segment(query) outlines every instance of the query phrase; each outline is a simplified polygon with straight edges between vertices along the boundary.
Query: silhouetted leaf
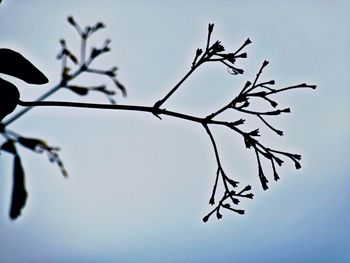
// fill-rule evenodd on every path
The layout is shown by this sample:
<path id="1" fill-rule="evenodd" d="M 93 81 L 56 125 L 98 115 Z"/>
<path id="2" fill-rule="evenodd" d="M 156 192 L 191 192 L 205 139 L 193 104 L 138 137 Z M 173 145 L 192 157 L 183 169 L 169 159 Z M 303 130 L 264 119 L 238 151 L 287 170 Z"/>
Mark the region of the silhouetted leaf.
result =
<path id="1" fill-rule="evenodd" d="M 65 87 L 76 93 L 82 96 L 87 95 L 89 91 L 89 89 L 85 87 L 77 86 L 73 86 L 69 85 L 71 86 L 67 86 Z"/>
<path id="2" fill-rule="evenodd" d="M 42 140 L 32 138 L 18 137 L 18 139 L 17 139 L 20 144 L 25 147 L 39 153 L 43 152 L 43 148 L 47 147 L 45 142 Z"/>
<path id="3" fill-rule="evenodd" d="M 12 220 L 17 218 L 21 213 L 21 211 L 25 205 L 27 197 L 27 192 L 25 188 L 25 183 L 23 167 L 22 166 L 20 157 L 17 154 L 14 159 L 14 163 L 13 182 L 13 187 L 11 204 L 10 211 L 10 217 Z"/>
<path id="4" fill-rule="evenodd" d="M 38 69 L 29 61 L 19 53 L 12 50 L 3 48 L 4 49 L 0 49 L 0 72 L 16 77 L 28 83 L 33 84 L 44 84 L 48 82 L 48 80 L 44 74 Z"/>
<path id="5" fill-rule="evenodd" d="M 20 96 L 18 89 L 12 84 L 11 83 L 0 78 L 0 121 L 7 115 L 13 111 L 16 107 Z M 1 65 L 2 61 L 0 56 L 0 73 L 1 71 Z"/>
<path id="6" fill-rule="evenodd" d="M 13 140 L 9 140 L 7 141 L 0 147 L 1 149 L 2 150 L 15 155 L 17 154 L 17 151 L 15 147 L 14 142 Z"/>

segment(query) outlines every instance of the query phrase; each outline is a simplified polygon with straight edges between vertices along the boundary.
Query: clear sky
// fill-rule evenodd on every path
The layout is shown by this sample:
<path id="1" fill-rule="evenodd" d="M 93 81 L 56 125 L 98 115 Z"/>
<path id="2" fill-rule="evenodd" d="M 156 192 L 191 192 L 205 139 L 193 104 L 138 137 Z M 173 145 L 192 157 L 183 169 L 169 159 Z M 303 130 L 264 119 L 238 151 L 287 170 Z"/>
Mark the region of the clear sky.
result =
<path id="1" fill-rule="evenodd" d="M 32 100 L 57 83 L 59 79 L 60 64 L 55 58 L 59 50 L 59 39 L 64 38 L 72 49 L 79 50 L 78 36 L 65 20 L 71 14 L 82 24 L 91 24 L 101 20 L 108 25 L 92 39 L 95 44 L 103 43 L 105 38 L 112 38 L 112 52 L 96 64 L 101 67 L 119 66 L 118 78 L 128 88 L 128 98 L 117 97 L 119 103 L 151 105 L 163 96 L 189 68 L 196 48 L 205 47 L 207 24 L 216 23 L 213 38 L 220 39 L 227 49 L 235 50 L 248 36 L 253 42 L 247 49 L 248 58 L 240 64 L 247 72 L 241 77 L 230 76 L 224 67 L 209 65 L 196 72 L 166 104 L 167 109 L 204 116 L 221 106 L 250 79 L 254 77 L 264 59 L 271 61 L 263 77 L 275 79 L 280 87 L 305 82 L 318 85 L 318 89 L 297 91 L 280 96 L 283 106 L 291 107 L 292 114 L 273 118 L 274 125 L 286 132 L 280 139 L 263 129 L 263 140 L 270 145 L 303 154 L 302 169 L 297 171 L 288 162 L 280 172 L 281 180 L 277 183 L 271 180 L 269 191 L 262 191 L 258 179 L 253 152 L 244 150 L 244 145 L 238 137 L 221 129 L 214 130 L 226 170 L 229 174 L 254 187 L 255 199 L 240 204 L 247 211 L 245 216 L 227 213 L 220 222 L 214 218 L 205 224 L 200 220 L 211 209 L 208 203 L 217 168 L 212 148 L 203 128 L 194 124 L 166 117 L 161 121 L 150 114 L 87 110 L 46 108 L 36 109 L 11 125 L 12 129 L 26 136 L 42 138 L 62 148 L 60 154 L 70 174 L 69 179 L 63 179 L 57 168 L 49 163 L 45 157 L 21 150 L 29 197 L 21 217 L 13 222 L 8 218 L 11 190 L 11 157 L 5 154 L 0 156 L 0 262 L 7 262 L 284 262 L 288 263 L 331 262 L 350 262 L 350 179 L 349 175 L 350 89 L 348 78 L 350 66 L 349 1 L 145 1 L 117 0 L 83 1 L 3 0 L 0 6 L 0 47 L 15 48 L 41 69 L 50 80 L 50 84 L 34 87 L 13 79 L 19 88 L 22 100 Z M 60 91 L 51 99 L 99 102 L 107 102 L 103 97 L 96 96 L 81 98 L 66 91 Z M 95 78 L 84 81 L 111 84 L 107 79 Z"/>

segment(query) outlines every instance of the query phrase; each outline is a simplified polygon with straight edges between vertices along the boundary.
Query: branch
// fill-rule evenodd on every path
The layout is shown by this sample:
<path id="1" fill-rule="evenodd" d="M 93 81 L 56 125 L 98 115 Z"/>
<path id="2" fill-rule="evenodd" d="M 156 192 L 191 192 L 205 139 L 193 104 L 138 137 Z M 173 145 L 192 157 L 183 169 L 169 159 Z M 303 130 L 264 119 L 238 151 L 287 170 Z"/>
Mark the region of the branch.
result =
<path id="1" fill-rule="evenodd" d="M 7 126 L 22 116 L 34 107 L 65 107 L 143 112 L 150 113 L 159 118 L 163 115 L 200 124 L 205 130 L 208 135 L 213 148 L 217 166 L 215 180 L 209 201 L 210 205 L 216 205 L 203 219 L 204 223 L 208 221 L 211 215 L 215 213 L 218 219 L 222 219 L 221 211 L 226 209 L 242 215 L 245 210 L 233 208 L 243 198 L 252 199 L 254 195 L 250 192 L 252 188 L 249 184 L 241 190 L 237 191 L 239 182 L 228 177 L 223 168 L 216 140 L 209 125 L 227 128 L 240 135 L 247 149 L 253 150 L 255 155 L 258 168 L 258 177 L 264 190 L 268 189 L 268 179 L 264 173 L 262 157 L 270 162 L 274 180 L 279 180 L 276 165 L 281 166 L 284 162 L 281 158 L 289 158 L 294 164 L 296 169 L 300 169 L 301 155 L 270 148 L 259 141 L 260 133 L 259 128 L 247 132 L 241 126 L 246 122 L 243 118 L 233 121 L 221 121 L 214 119 L 227 110 L 234 110 L 238 112 L 255 116 L 271 130 L 279 135 L 283 135 L 283 131 L 276 129 L 267 121 L 265 116 L 274 116 L 290 112 L 290 108 L 276 109 L 278 103 L 269 97 L 274 94 L 294 89 L 307 88 L 316 89 L 315 85 L 302 84 L 276 89 L 271 87 L 276 84 L 274 80 L 260 81 L 264 68 L 270 63 L 265 60 L 260 68 L 253 81 L 247 81 L 236 97 L 231 98 L 227 104 L 221 107 L 206 117 L 200 117 L 184 113 L 168 110 L 161 107 L 195 71 L 202 64 L 212 62 L 219 62 L 227 67 L 230 74 L 235 75 L 244 74 L 243 69 L 237 68 L 235 64 L 237 59 L 246 58 L 248 54 L 240 52 L 251 42 L 249 38 L 234 52 L 225 53 L 225 49 L 219 40 L 211 44 L 211 38 L 215 24 L 208 24 L 208 33 L 204 51 L 198 47 L 190 69 L 172 89 L 162 99 L 157 101 L 153 106 L 133 105 L 117 105 L 112 97 L 116 92 L 107 89 L 104 85 L 90 87 L 83 85 L 73 85 L 69 83 L 82 73 L 95 74 L 105 76 L 111 79 L 125 97 L 126 93 L 125 87 L 116 78 L 116 67 L 106 70 L 91 67 L 92 62 L 101 55 L 110 51 L 109 44 L 111 40 L 106 40 L 101 48 L 92 47 L 88 57 L 86 51 L 88 38 L 95 32 L 105 26 L 100 22 L 91 27 L 81 28 L 71 16 L 67 20 L 77 31 L 81 38 L 80 53 L 79 59 L 69 50 L 65 41 L 61 40 L 61 50 L 57 57 L 62 62 L 61 81 L 35 101 L 23 101 L 19 99 L 19 92 L 16 92 L 16 88 L 6 83 L 8 89 L 12 91 L 12 98 L 9 105 L 14 108 L 5 108 L 6 112 L 10 112 L 18 105 L 26 107 L 0 125 L 0 130 L 6 142 L 0 146 L 0 151 L 4 151 L 14 155 L 17 165 L 16 171 L 23 171 L 19 167 L 19 156 L 15 145 L 20 145 L 38 153 L 46 152 L 50 160 L 58 165 L 63 175 L 67 177 L 67 173 L 57 153 L 58 148 L 49 146 L 43 140 L 25 137 L 6 128 Z M 43 101 L 61 88 L 65 88 L 82 96 L 86 95 L 90 92 L 99 92 L 107 96 L 111 104 L 103 104 L 62 101 Z M 12 219 L 16 218 L 20 213 L 25 203 L 26 195 L 19 195 L 24 188 L 24 179 L 22 184 L 17 184 L 23 188 L 14 190 L 15 201 L 10 215 Z M 270 104 L 272 108 L 262 111 L 251 110 L 250 106 L 257 99 L 262 99 Z M 77 68 L 71 73 L 67 63 L 72 63 Z M 221 197 L 217 203 L 215 200 L 219 190 L 222 190 Z M 223 182 L 222 187 L 218 187 L 219 181 Z"/>
<path id="2" fill-rule="evenodd" d="M 251 43 L 250 39 L 247 39 L 243 45 L 239 49 L 233 53 L 221 53 L 226 50 L 219 40 L 215 42 L 210 47 L 211 36 L 214 28 L 214 24 L 208 24 L 208 32 L 206 45 L 204 53 L 202 49 L 197 49 L 195 57 L 192 63 L 191 69 L 187 73 L 165 96 L 165 97 L 158 101 L 154 104 L 155 108 L 160 108 L 171 96 L 184 82 L 198 67 L 207 62 L 214 62 L 219 61 L 221 62 L 234 72 L 234 75 L 239 74 L 243 74 L 243 70 L 235 67 L 234 65 L 237 58 L 247 58 L 246 53 L 238 54 L 245 46 Z"/>

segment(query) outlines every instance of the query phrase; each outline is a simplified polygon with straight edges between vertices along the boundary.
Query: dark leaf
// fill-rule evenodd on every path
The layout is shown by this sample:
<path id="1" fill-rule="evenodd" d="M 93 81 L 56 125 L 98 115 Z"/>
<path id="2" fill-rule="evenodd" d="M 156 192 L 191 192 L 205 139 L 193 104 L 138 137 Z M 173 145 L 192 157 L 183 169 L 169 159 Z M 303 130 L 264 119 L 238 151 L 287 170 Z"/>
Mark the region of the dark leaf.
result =
<path id="1" fill-rule="evenodd" d="M 65 86 L 69 89 L 77 94 L 81 95 L 82 96 L 87 95 L 89 91 L 89 89 L 85 87 L 77 86 Z"/>
<path id="2" fill-rule="evenodd" d="M 20 157 L 17 154 L 14 159 L 14 164 L 13 183 L 13 187 L 11 204 L 10 211 L 10 217 L 12 220 L 17 218 L 21 213 L 21 211 L 25 205 L 27 198 L 27 192 L 25 188 L 25 181 L 23 168 L 22 166 Z"/>
<path id="3" fill-rule="evenodd" d="M 0 121 L 7 115 L 11 113 L 16 107 L 20 96 L 19 92 L 16 86 L 15 86 L 9 82 L 4 80 L 0 78 Z M 1 65 L 2 61 L 0 57 L 0 73 L 1 71 Z"/>
<path id="4" fill-rule="evenodd" d="M 12 154 L 16 155 L 17 153 L 17 151 L 15 147 L 14 142 L 13 140 L 9 140 L 7 141 L 1 146 L 1 150 L 6 151 Z"/>
<path id="5" fill-rule="evenodd" d="M 203 219 L 203 222 L 207 222 L 209 218 L 210 215 L 206 215 L 208 216 L 203 217 L 202 221 Z"/>
<path id="6" fill-rule="evenodd" d="M 19 53 L 14 51 L 10 49 L 5 49 L 0 49 L 0 72 L 6 74 L 16 77 L 28 83 L 33 84 L 44 84 L 48 82 L 48 80 L 44 74 L 38 69 L 29 61 Z"/>
<path id="7" fill-rule="evenodd" d="M 42 149 L 38 149 L 40 148 L 44 148 L 46 147 L 46 143 L 44 141 L 37 139 L 21 137 L 18 137 L 18 142 L 23 146 L 36 152 L 42 152 Z"/>

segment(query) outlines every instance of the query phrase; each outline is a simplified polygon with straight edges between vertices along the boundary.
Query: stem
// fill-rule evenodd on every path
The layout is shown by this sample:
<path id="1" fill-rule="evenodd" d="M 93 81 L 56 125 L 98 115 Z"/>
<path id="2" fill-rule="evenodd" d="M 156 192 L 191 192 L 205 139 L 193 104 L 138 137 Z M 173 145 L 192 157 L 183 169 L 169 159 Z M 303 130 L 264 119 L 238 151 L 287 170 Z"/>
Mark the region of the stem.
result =
<path id="1" fill-rule="evenodd" d="M 19 101 L 18 104 L 22 106 L 30 107 L 45 106 L 71 107 L 83 108 L 100 109 L 122 110 L 131 111 L 137 111 L 148 112 L 152 113 L 156 112 L 156 114 L 161 114 L 174 117 L 199 123 L 204 123 L 205 119 L 197 117 L 176 112 L 165 110 L 167 109 L 156 109 L 153 107 L 148 106 L 132 105 L 119 105 L 105 104 L 83 103 L 71 102 L 49 101 L 35 101 L 31 102 Z"/>
<path id="2" fill-rule="evenodd" d="M 203 124 L 203 126 L 205 129 L 210 138 L 210 140 L 211 140 L 215 155 L 218 167 L 218 169 L 222 171 L 222 168 L 219 155 L 216 143 L 214 138 L 207 124 Z"/>
<path id="3" fill-rule="evenodd" d="M 179 88 L 182 84 L 194 71 L 202 62 L 200 61 L 190 69 L 186 75 L 176 84 L 164 98 L 156 102 L 155 106 L 158 108 L 160 108 L 163 103 Z"/>
<path id="4" fill-rule="evenodd" d="M 86 38 L 82 38 L 81 41 L 81 48 L 80 52 L 81 50 L 80 59 L 80 64 L 82 67 L 85 63 L 86 46 Z"/>
<path id="5" fill-rule="evenodd" d="M 132 111 L 138 111 L 147 112 L 165 115 L 190 121 L 202 124 L 210 136 L 211 139 L 214 140 L 213 136 L 208 128 L 208 124 L 221 125 L 226 126 L 243 136 L 246 134 L 236 127 L 232 126 L 229 122 L 221 121 L 198 117 L 177 112 L 170 111 L 165 109 L 160 109 L 155 107 L 135 105 L 125 105 L 117 104 L 119 105 L 107 104 L 81 103 L 73 102 L 49 101 L 34 101 L 28 102 L 19 100 L 18 105 L 33 108 L 33 107 L 44 106 L 69 107 L 101 109 L 121 110 Z M 215 144 L 216 151 L 217 155 L 218 153 L 217 149 Z"/>
<path id="6" fill-rule="evenodd" d="M 316 85 L 308 85 L 304 83 L 303 84 L 295 85 L 296 86 L 291 86 L 272 91 L 266 93 L 266 97 L 268 95 L 274 94 L 288 90 L 300 88 L 307 88 L 316 89 Z"/>

